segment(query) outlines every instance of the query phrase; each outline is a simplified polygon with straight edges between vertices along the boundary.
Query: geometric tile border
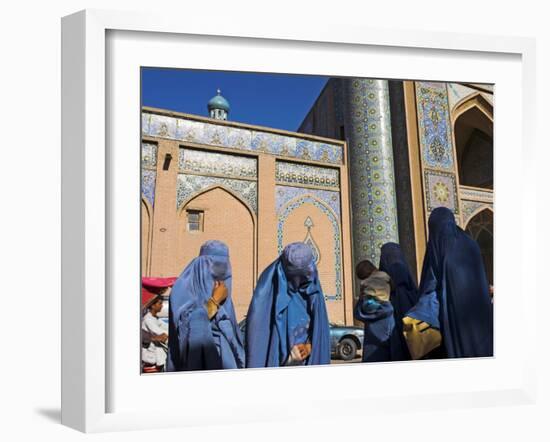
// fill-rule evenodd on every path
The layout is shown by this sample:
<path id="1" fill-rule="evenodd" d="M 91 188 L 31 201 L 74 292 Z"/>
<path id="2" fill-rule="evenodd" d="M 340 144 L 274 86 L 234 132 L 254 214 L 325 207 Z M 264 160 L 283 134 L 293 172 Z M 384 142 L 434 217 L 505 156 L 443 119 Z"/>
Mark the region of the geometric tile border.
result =
<path id="1" fill-rule="evenodd" d="M 357 78 L 352 78 L 345 81 L 344 86 L 345 116 L 348 128 L 351 195 L 353 245 L 355 263 L 367 258 L 376 264 L 379 259 L 381 246 L 388 241 L 399 242 L 398 235 L 391 124 L 388 81 L 384 80 Z"/>
<path id="2" fill-rule="evenodd" d="M 476 201 L 488 203 L 493 204 L 494 195 L 493 190 L 478 189 L 466 188 L 460 185 L 460 198 L 464 200 Z"/>

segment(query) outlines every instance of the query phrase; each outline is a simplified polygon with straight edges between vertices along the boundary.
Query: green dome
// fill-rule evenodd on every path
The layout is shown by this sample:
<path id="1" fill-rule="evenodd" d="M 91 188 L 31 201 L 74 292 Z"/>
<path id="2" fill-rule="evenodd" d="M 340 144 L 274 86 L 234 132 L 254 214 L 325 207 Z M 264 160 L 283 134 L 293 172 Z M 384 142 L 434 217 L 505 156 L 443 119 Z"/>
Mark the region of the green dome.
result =
<path id="1" fill-rule="evenodd" d="M 230 108 L 230 106 L 227 100 L 221 95 L 221 92 L 218 88 L 217 95 L 212 98 L 208 103 L 208 109 L 209 111 L 213 109 L 221 109 L 227 111 L 225 112 L 229 112 Z"/>

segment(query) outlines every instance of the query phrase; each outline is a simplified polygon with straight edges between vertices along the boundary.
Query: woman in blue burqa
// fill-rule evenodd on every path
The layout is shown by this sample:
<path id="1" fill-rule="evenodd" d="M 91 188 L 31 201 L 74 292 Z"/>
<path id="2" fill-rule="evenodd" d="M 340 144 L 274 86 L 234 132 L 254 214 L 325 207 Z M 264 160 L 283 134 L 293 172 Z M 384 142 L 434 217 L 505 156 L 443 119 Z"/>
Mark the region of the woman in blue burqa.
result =
<path id="1" fill-rule="evenodd" d="M 240 330 L 237 324 L 234 308 L 231 297 L 232 279 L 228 248 L 223 242 L 214 240 L 205 242 L 201 247 L 199 256 L 192 260 L 183 271 L 173 286 L 169 301 L 169 350 L 167 371 L 226 369 L 243 368 L 245 363 L 244 352 Z"/>
<path id="2" fill-rule="evenodd" d="M 399 245 L 395 243 L 390 242 L 383 245 L 381 249 L 380 262 L 379 269 L 389 275 L 391 280 L 391 290 L 390 301 L 392 305 L 395 322 L 395 327 L 390 338 L 390 361 L 396 361 L 408 360 L 411 358 L 403 335 L 403 318 L 407 313 L 418 301 L 418 290 L 417 285 L 410 271 L 409 266 Z"/>
<path id="3" fill-rule="evenodd" d="M 442 343 L 441 348 L 449 358 L 493 356 L 493 314 L 488 282 L 478 244 L 456 224 L 453 213 L 447 208 L 440 207 L 433 210 L 428 221 L 429 236 L 419 289 L 420 297 L 418 303 L 406 315 L 413 320 L 424 322 L 441 331 Z"/>
<path id="4" fill-rule="evenodd" d="M 248 312 L 246 320 L 246 367 L 275 367 L 289 365 L 313 365 L 330 363 L 330 345 L 329 326 L 324 297 L 311 248 L 303 243 L 292 243 L 287 245 L 280 256 L 263 271 L 256 286 Z"/>

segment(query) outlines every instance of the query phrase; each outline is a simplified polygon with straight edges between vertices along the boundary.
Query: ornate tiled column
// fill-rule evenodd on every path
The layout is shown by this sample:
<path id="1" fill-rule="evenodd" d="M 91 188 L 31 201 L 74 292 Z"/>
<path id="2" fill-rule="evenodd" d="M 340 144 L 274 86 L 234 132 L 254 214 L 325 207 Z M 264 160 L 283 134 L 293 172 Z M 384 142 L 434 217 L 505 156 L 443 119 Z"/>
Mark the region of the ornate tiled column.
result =
<path id="1" fill-rule="evenodd" d="M 355 264 L 366 258 L 378 266 L 381 246 L 388 241 L 398 242 L 397 213 L 396 207 L 394 171 L 388 85 L 387 80 L 361 79 L 357 78 L 345 80 L 344 91 L 345 115 L 347 131 L 351 188 L 353 250 Z"/>

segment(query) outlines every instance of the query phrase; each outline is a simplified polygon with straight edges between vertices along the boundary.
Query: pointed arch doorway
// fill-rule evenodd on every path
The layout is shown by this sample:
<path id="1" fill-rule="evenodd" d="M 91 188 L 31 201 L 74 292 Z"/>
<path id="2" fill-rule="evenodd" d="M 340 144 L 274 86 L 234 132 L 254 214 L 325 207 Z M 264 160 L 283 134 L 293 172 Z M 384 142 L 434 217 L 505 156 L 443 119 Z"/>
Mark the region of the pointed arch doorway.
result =
<path id="1" fill-rule="evenodd" d="M 477 94 L 456 107 L 453 113 L 454 125 L 453 127 L 458 167 L 460 185 L 486 189 L 493 189 L 493 107 L 481 95 Z"/>
<path id="2" fill-rule="evenodd" d="M 465 229 L 479 245 L 487 277 L 489 284 L 493 285 L 493 211 L 487 208 L 481 211 L 471 218 L 467 224 Z"/>
<path id="3" fill-rule="evenodd" d="M 191 260 L 198 256 L 201 245 L 208 240 L 220 240 L 228 245 L 232 269 L 232 297 L 238 322 L 242 320 L 247 312 L 256 280 L 256 217 L 246 203 L 230 190 L 219 186 L 215 186 L 204 190 L 183 205 L 178 214 L 178 235 L 177 254 L 180 271 L 188 265 Z"/>

